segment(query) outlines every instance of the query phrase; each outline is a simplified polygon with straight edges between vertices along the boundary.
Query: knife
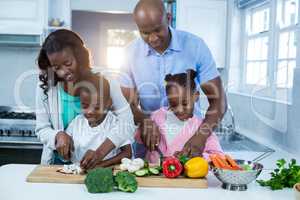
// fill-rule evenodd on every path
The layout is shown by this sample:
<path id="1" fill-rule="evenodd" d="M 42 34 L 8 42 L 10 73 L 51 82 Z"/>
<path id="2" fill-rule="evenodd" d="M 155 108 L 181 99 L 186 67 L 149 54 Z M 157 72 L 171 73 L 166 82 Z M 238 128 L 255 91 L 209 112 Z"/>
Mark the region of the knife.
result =
<path id="1" fill-rule="evenodd" d="M 162 166 L 162 163 L 164 159 L 164 155 L 158 146 L 157 145 L 156 150 L 160 156 L 160 166 Z"/>

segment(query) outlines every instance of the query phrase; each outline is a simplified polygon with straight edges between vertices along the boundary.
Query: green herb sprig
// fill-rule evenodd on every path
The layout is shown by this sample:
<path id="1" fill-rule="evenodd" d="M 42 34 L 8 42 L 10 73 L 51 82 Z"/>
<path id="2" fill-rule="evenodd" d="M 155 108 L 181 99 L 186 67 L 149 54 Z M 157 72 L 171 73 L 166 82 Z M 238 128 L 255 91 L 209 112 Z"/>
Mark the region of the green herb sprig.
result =
<path id="1" fill-rule="evenodd" d="M 292 188 L 296 183 L 300 182 L 300 166 L 298 165 L 297 164 L 295 159 L 292 159 L 290 163 L 286 166 L 287 162 L 283 159 L 281 159 L 276 162 L 277 168 L 272 172 L 271 173 L 271 179 L 267 180 L 257 180 L 257 181 L 261 186 L 265 187 L 269 186 L 272 190 L 279 190 L 285 188 Z"/>

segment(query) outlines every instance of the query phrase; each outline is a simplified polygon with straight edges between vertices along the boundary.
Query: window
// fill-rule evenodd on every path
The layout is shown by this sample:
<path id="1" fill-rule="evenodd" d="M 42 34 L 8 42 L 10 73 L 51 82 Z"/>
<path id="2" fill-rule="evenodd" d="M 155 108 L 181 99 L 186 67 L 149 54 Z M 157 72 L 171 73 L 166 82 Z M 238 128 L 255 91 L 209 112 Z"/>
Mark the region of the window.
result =
<path id="1" fill-rule="evenodd" d="M 267 82 L 266 76 L 267 78 L 268 54 L 269 32 L 270 27 L 269 23 L 270 19 L 270 10 L 267 6 L 263 6 L 265 7 L 256 8 L 249 11 L 246 17 L 246 32 L 247 48 L 245 64 L 246 68 L 246 84 L 253 85 L 257 85 L 266 86 Z"/>
<path id="2" fill-rule="evenodd" d="M 108 29 L 107 32 L 107 52 L 106 50 L 107 58 L 107 66 L 110 68 L 115 69 L 119 69 L 123 59 L 123 49 L 133 40 L 138 37 L 139 34 L 138 31 L 127 30 L 121 29 Z"/>
<path id="3" fill-rule="evenodd" d="M 292 88 L 293 84 L 293 71 L 296 66 L 296 52 L 297 46 L 296 38 L 298 18 L 298 14 L 299 0 L 278 0 L 277 18 L 277 22 L 279 26 L 278 41 L 278 46 L 277 69 L 277 73 L 276 82 L 277 88 Z"/>
<path id="4" fill-rule="evenodd" d="M 299 0 L 275 0 L 273 1 L 267 1 L 267 3 L 246 9 L 243 16 L 244 28 L 244 35 L 243 39 L 244 43 L 244 53 L 242 57 L 243 69 L 243 77 L 241 87 L 242 90 L 248 92 L 252 92 L 254 88 L 260 88 L 266 92 L 260 92 L 257 94 L 267 97 L 275 98 L 279 100 L 289 101 L 291 94 L 291 89 L 293 86 L 293 71 L 296 66 L 297 54 L 297 34 L 299 34 L 299 15 Z"/>

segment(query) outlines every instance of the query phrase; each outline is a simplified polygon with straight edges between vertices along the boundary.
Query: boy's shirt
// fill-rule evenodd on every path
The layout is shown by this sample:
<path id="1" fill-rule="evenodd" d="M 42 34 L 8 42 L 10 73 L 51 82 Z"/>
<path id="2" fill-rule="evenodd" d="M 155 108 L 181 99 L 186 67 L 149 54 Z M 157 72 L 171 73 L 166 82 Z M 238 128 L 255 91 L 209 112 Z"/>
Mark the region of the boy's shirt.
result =
<path id="1" fill-rule="evenodd" d="M 74 163 L 80 162 L 83 157 L 88 150 L 95 150 L 108 138 L 115 133 L 123 133 L 120 129 L 125 128 L 120 125 L 120 121 L 110 110 L 106 116 L 102 123 L 95 127 L 90 127 L 87 120 L 82 113 L 79 115 L 71 122 L 66 131 L 73 139 L 74 143 L 74 151 L 72 155 L 71 161 Z M 115 156 L 120 152 L 119 148 L 126 145 L 131 144 L 129 138 L 126 142 L 119 147 L 117 147 L 110 152 L 103 160 L 106 160 Z"/>

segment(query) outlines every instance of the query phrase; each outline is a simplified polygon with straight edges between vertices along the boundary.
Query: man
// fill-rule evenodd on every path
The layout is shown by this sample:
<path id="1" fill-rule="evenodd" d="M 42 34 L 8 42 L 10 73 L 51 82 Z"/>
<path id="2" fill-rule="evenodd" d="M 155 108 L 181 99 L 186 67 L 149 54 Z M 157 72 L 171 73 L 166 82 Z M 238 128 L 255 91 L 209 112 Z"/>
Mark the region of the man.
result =
<path id="1" fill-rule="evenodd" d="M 124 64 L 122 67 L 123 73 L 120 79 L 123 93 L 129 102 L 134 114 L 135 122 L 142 130 L 142 138 L 147 148 L 151 151 L 155 151 L 160 139 L 160 133 L 157 127 L 149 117 L 150 112 L 154 111 L 167 104 L 164 82 L 165 75 L 185 72 L 188 68 L 197 71 L 197 80 L 203 92 L 208 98 L 209 106 L 204 119 L 203 123 L 195 134 L 185 145 L 179 155 L 195 156 L 201 155 L 205 145 L 206 140 L 214 128 L 222 118 L 227 108 L 226 98 L 220 77 L 210 51 L 204 42 L 198 37 L 189 33 L 175 30 L 168 26 L 170 15 L 167 13 L 161 0 L 140 0 L 134 10 L 134 19 L 140 32 L 141 38 L 133 42 L 126 50 L 126 54 Z M 195 105 L 198 109 L 195 114 L 199 115 L 199 102 Z"/>

